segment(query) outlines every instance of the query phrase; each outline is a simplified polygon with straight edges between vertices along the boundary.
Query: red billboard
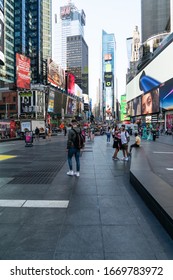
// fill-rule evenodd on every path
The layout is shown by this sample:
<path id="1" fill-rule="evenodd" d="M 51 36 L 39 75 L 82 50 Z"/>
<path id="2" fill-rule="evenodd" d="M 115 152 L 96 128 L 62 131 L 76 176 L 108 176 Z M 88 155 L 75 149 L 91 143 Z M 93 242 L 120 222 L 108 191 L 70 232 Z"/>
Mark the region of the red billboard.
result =
<path id="1" fill-rule="evenodd" d="M 17 53 L 16 54 L 16 84 L 18 88 L 25 89 L 30 89 L 30 84 L 31 80 L 30 75 L 30 67 L 31 61 L 30 63 L 30 58 L 27 57 L 21 54 Z"/>
<path id="2" fill-rule="evenodd" d="M 74 95 L 75 93 L 75 77 L 72 73 L 68 73 L 67 82 L 67 89 L 68 93 Z"/>

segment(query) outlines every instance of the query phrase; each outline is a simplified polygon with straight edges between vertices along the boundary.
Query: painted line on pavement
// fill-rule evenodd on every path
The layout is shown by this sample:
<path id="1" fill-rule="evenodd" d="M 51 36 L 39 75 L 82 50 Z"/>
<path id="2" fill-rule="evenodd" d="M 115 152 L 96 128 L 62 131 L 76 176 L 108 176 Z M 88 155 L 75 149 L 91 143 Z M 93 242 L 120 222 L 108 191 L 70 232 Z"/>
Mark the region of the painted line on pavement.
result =
<path id="1" fill-rule="evenodd" d="M 168 154 L 173 154 L 173 152 L 160 152 L 154 151 L 153 153 Z"/>
<path id="2" fill-rule="evenodd" d="M 31 207 L 40 208 L 67 208 L 69 203 L 69 201 L 67 200 L 16 200 L 10 199 L 12 200 L 0 200 L 0 207 L 12 207 L 33 208 Z"/>
<path id="3" fill-rule="evenodd" d="M 173 168 L 166 168 L 167 170 L 172 171 L 173 171 Z"/>
<path id="4" fill-rule="evenodd" d="M 0 155 L 0 161 L 9 159 L 18 157 L 16 156 L 4 155 Z"/>

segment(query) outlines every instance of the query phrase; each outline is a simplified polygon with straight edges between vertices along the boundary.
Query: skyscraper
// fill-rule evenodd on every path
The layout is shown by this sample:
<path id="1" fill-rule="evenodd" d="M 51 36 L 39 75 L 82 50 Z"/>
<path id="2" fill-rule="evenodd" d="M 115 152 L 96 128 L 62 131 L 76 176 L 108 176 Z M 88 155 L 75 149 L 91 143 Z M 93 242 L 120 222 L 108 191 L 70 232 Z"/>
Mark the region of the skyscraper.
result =
<path id="1" fill-rule="evenodd" d="M 15 47 L 15 53 L 21 53 L 27 56 L 31 59 L 31 79 L 32 83 L 43 83 L 43 70 L 44 60 L 51 56 L 51 51 L 52 47 L 51 42 L 51 0 L 16 0 L 14 2 L 14 7 L 15 15 L 14 19 L 15 29 L 14 41 Z"/>
<path id="2" fill-rule="evenodd" d="M 102 79 L 103 91 L 102 100 L 101 105 L 100 103 L 102 113 L 102 117 L 107 119 L 108 120 L 115 116 L 116 100 L 117 99 L 116 94 L 116 87 L 115 80 L 116 82 L 115 65 L 115 55 L 116 45 L 115 38 L 113 33 L 110 34 L 106 33 L 103 29 L 102 34 Z"/>
<path id="3" fill-rule="evenodd" d="M 66 6 L 60 7 L 60 20 L 57 19 L 56 15 L 53 15 L 54 34 L 53 43 L 52 56 L 53 60 L 57 62 L 62 68 L 66 70 L 67 66 L 67 37 L 80 35 L 84 38 L 85 15 L 85 14 L 83 10 L 79 11 L 74 4 L 72 4 L 69 0 L 69 2 Z"/>
<path id="4" fill-rule="evenodd" d="M 170 30 L 170 0 L 141 0 L 141 21 L 142 39 L 142 43 L 144 42 L 150 37 L 159 33 L 165 32 L 169 32 Z"/>
<path id="5" fill-rule="evenodd" d="M 2 28 L 0 32 L 1 34 L 1 47 L 3 44 L 3 50 L 2 50 L 4 65 L 0 65 L 0 86 L 1 88 L 6 86 L 6 85 L 10 83 L 14 83 L 14 0 L 9 1 L 1 1 L 0 16 L 0 20 L 1 24 L 0 27 Z"/>
<path id="6" fill-rule="evenodd" d="M 84 94 L 88 94 L 88 47 L 82 35 L 77 35 L 79 36 L 68 36 L 67 39 L 67 72 L 71 73 L 75 75 L 75 81 L 78 86 L 82 89 L 83 93 Z"/>

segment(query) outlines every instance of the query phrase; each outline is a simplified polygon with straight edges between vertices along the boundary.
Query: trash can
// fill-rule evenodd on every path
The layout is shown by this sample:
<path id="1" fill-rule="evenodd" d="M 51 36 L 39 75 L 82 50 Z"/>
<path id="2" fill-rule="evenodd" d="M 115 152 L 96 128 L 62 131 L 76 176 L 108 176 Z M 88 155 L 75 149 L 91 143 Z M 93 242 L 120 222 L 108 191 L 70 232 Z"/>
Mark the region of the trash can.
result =
<path id="1" fill-rule="evenodd" d="M 33 132 L 32 131 L 28 131 L 26 132 L 25 133 L 25 147 L 32 147 L 33 145 Z"/>

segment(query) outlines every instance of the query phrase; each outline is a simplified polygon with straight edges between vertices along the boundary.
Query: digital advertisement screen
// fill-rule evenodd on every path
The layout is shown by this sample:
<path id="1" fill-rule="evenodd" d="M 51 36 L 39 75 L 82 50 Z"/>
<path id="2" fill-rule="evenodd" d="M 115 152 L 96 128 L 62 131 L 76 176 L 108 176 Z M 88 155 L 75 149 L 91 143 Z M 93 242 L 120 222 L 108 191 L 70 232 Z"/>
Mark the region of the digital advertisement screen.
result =
<path id="1" fill-rule="evenodd" d="M 72 115 L 75 109 L 76 109 L 76 105 L 73 99 L 69 97 L 68 97 L 67 101 L 66 114 L 71 115 Z"/>
<path id="2" fill-rule="evenodd" d="M 141 96 L 139 96 L 135 98 L 132 100 L 132 115 L 130 116 L 140 116 L 141 114 Z"/>
<path id="3" fill-rule="evenodd" d="M 169 80 L 172 79 L 173 75 L 173 42 L 171 42 L 160 54 L 153 58 L 149 64 L 143 69 L 128 83 L 126 87 L 126 91 L 127 101 L 129 101 L 142 94 L 150 91 Z M 159 68 L 158 65 L 162 65 Z"/>
<path id="4" fill-rule="evenodd" d="M 22 54 L 16 53 L 16 77 L 17 81 L 16 81 L 18 89 L 19 88 L 26 89 L 30 89 L 30 80 L 31 82 L 30 73 L 30 59 Z"/>
<path id="5" fill-rule="evenodd" d="M 48 112 L 54 112 L 54 103 L 55 93 L 52 91 L 50 91 L 49 94 L 48 108 Z"/>
<path id="6" fill-rule="evenodd" d="M 75 77 L 72 73 L 68 73 L 67 82 L 67 89 L 68 93 L 74 95 L 75 93 Z"/>
<path id="7" fill-rule="evenodd" d="M 157 89 L 151 91 L 146 94 L 142 95 L 141 114 L 144 115 L 155 113 L 158 113 L 160 109 L 159 91 L 159 88 L 155 88 Z"/>
<path id="8" fill-rule="evenodd" d="M 127 116 L 131 116 L 132 114 L 132 104 L 133 106 L 132 101 L 128 101 L 127 104 Z"/>
<path id="9" fill-rule="evenodd" d="M 165 110 L 173 110 L 173 79 L 170 79 L 170 80 L 163 84 L 160 88 L 160 108 L 164 109 Z"/>
<path id="10" fill-rule="evenodd" d="M 56 63 L 50 58 L 49 58 L 47 62 L 48 70 L 48 83 L 52 84 L 54 86 L 59 87 L 63 89 L 65 89 L 65 71 Z"/>

